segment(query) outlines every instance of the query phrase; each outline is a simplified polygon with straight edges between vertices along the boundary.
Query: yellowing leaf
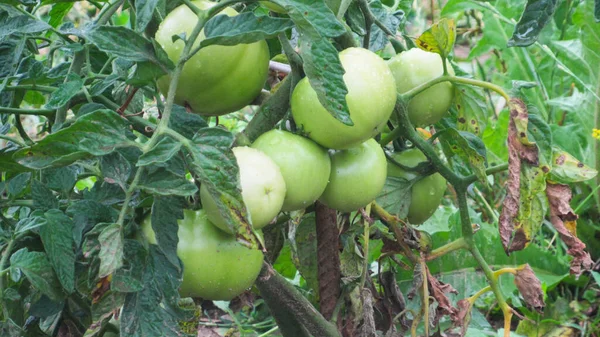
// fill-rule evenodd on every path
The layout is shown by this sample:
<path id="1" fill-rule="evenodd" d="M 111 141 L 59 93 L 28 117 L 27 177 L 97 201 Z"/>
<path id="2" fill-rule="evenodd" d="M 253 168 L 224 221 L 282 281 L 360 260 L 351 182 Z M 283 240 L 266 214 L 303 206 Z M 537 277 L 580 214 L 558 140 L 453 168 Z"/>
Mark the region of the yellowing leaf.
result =
<path id="1" fill-rule="evenodd" d="M 423 50 L 440 54 L 444 59 L 452 52 L 456 37 L 456 26 L 454 20 L 448 19 L 442 19 L 422 34 L 416 41 L 416 45 Z"/>

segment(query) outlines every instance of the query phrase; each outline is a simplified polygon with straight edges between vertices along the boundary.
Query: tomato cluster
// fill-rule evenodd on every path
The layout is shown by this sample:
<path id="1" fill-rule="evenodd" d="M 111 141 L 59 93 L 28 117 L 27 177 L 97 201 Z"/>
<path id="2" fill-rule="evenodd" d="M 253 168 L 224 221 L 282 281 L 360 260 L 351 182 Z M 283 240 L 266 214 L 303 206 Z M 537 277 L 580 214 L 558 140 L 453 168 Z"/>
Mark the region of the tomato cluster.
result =
<path id="1" fill-rule="evenodd" d="M 298 133 L 274 129 L 263 134 L 249 147 L 235 147 L 233 151 L 239 167 L 242 195 L 251 223 L 256 230 L 271 223 L 281 211 L 290 212 L 306 208 L 318 200 L 340 212 L 352 212 L 368 205 L 380 194 L 388 176 L 412 181 L 411 201 L 407 218 L 413 224 L 423 223 L 435 212 L 446 189 L 446 181 L 437 173 L 422 177 L 412 169 L 428 159 L 416 148 L 390 154 L 394 161 L 389 163 L 382 147 L 374 138 L 390 123 L 396 123 L 393 113 L 398 95 L 405 93 L 432 79 L 443 75 L 444 69 L 440 55 L 414 49 L 404 52 L 386 62 L 376 54 L 364 48 L 348 48 L 338 55 L 345 72 L 343 78 L 348 90 L 346 100 L 352 125 L 347 125 L 334 118 L 320 102 L 308 78 L 302 79 L 293 90 L 290 102 L 291 111 Z M 206 186 L 201 185 L 200 196 L 203 209 L 198 211 L 186 210 L 184 219 L 179 221 L 179 241 L 177 252 L 184 265 L 182 295 L 219 300 L 231 299 L 252 285 L 261 268 L 263 257 L 261 251 L 248 249 L 237 242 L 232 232 L 236 224 L 228 224 L 222 216 L 212 195 Z M 265 41 L 231 46 L 211 46 L 203 48 L 186 63 L 178 83 L 175 97 L 176 103 L 188 106 L 192 112 L 207 116 L 227 114 L 249 104 L 263 88 L 268 71 L 269 51 Z M 451 83 L 443 82 L 429 88 L 412 98 L 407 107 L 410 120 L 416 126 L 427 126 L 438 122 L 448 110 L 453 99 L 454 89 Z M 172 37 L 184 33 L 189 35 L 198 18 L 184 4 L 167 15 L 155 37 L 173 61 L 177 61 L 185 43 Z M 149 218 L 141 226 L 150 243 L 156 242 Z M 272 11 L 285 12 L 284 8 L 272 2 L 260 1 Z M 166 94 L 171 78 L 165 77 L 159 81 L 159 88 Z M 194 1 L 197 8 L 206 9 L 214 4 L 204 1 Z M 339 7 L 339 1 L 326 2 L 335 13 Z M 238 13 L 228 8 L 223 13 L 232 16 Z M 448 63 L 448 73 L 454 74 Z"/>

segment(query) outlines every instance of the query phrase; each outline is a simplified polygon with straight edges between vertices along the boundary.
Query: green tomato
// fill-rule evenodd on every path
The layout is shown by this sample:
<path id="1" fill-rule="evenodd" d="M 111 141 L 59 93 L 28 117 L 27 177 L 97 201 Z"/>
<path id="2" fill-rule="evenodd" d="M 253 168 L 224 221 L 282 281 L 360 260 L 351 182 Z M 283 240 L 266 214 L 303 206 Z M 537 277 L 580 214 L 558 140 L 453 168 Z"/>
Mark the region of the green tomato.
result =
<path id="1" fill-rule="evenodd" d="M 428 52 L 418 48 L 414 48 L 394 56 L 387 62 L 392 72 L 396 81 L 398 93 L 402 94 L 418 86 L 443 75 L 443 67 L 442 60 L 439 54 Z M 449 82 L 442 82 L 427 89 L 411 99 L 408 106 L 408 112 L 410 120 L 414 126 L 425 126 L 437 123 L 446 113 L 451 106 L 454 96 L 454 86 Z M 447 62 L 447 68 L 450 75 L 454 75 L 454 72 L 449 62 Z"/>
<path id="2" fill-rule="evenodd" d="M 334 152 L 331 156 L 331 161 L 332 165 L 331 170 L 330 181 L 319 200 L 328 206 L 342 212 L 350 212 L 366 206 L 376 198 L 383 188 L 386 178 L 386 157 L 380 145 L 375 140 L 371 139 L 358 146 L 345 150 Z"/>
<path id="3" fill-rule="evenodd" d="M 346 72 L 343 76 L 348 92 L 346 98 L 353 126 L 348 126 L 337 120 L 323 107 L 319 101 L 316 93 L 310 85 L 308 78 L 302 79 L 294 89 L 291 99 L 292 114 L 297 126 L 312 139 L 324 147 L 334 149 L 346 149 L 357 146 L 376 135 L 384 127 L 392 112 L 396 101 L 396 88 L 393 76 L 385 61 L 371 51 L 360 48 L 350 48 L 343 51 L 338 55 Z"/>
<path id="4" fill-rule="evenodd" d="M 179 292 L 183 297 L 198 297 L 209 300 L 229 300 L 237 296 L 253 285 L 262 267 L 263 255 L 260 250 L 250 249 L 237 242 L 235 236 L 223 232 L 211 224 L 204 210 L 184 210 L 184 218 L 179 220 L 177 254 L 183 264 L 183 279 Z M 156 240 L 149 216 L 142 222 L 142 231 L 150 243 L 155 244 Z"/>
<path id="5" fill-rule="evenodd" d="M 239 167 L 242 196 L 248 211 L 253 228 L 259 229 L 267 225 L 275 218 L 282 208 L 286 193 L 286 187 L 284 179 L 279 168 L 275 162 L 265 154 L 259 150 L 247 147 L 235 147 L 233 151 Z M 208 219 L 219 228 L 227 232 L 231 233 L 226 221 L 221 215 L 217 205 L 205 185 L 202 185 L 200 191 L 201 202 L 208 215 Z"/>
<path id="6" fill-rule="evenodd" d="M 250 44 L 242 44 L 231 46 L 214 45 L 203 48 L 187 61 L 180 76 L 175 97 L 175 102 L 180 105 L 188 104 L 194 112 L 208 116 L 221 115 L 235 111 L 249 104 L 260 92 L 263 87 L 268 74 L 269 50 L 266 41 L 260 41 Z M 179 59 L 184 47 L 183 40 L 172 41 L 172 36 L 184 33 L 189 37 L 198 21 L 197 16 L 185 5 L 181 5 L 168 14 L 161 24 L 156 34 L 156 40 L 167 53 L 170 59 L 176 63 Z M 166 96 L 169 88 L 170 80 L 169 76 L 164 76 L 158 82 L 160 91 Z M 212 7 L 216 3 L 205 1 L 194 1 L 193 4 L 204 10 Z M 230 8 L 225 8 L 221 13 L 231 16 L 237 15 L 236 11 Z M 204 37 L 203 30 L 193 46 L 197 46 Z"/>
<path id="7" fill-rule="evenodd" d="M 311 140 L 289 132 L 277 130 L 271 130 L 257 138 L 252 146 L 268 155 L 280 168 L 287 190 L 282 209 L 284 211 L 292 211 L 305 208 L 316 201 L 326 188 L 331 170 L 331 161 L 326 150 Z"/>
<path id="8" fill-rule="evenodd" d="M 421 224 L 431 217 L 438 208 L 447 187 L 446 181 L 439 173 L 435 173 L 417 181 L 412 187 L 411 194 L 411 202 L 409 208 L 407 219 L 412 224 Z M 397 153 L 392 154 L 392 158 L 399 163 L 408 167 L 416 167 L 419 163 L 428 161 L 426 157 L 419 149 L 413 148 Z M 388 176 L 403 178 L 407 180 L 412 180 L 418 178 L 418 173 L 403 170 L 392 162 L 388 162 Z"/>

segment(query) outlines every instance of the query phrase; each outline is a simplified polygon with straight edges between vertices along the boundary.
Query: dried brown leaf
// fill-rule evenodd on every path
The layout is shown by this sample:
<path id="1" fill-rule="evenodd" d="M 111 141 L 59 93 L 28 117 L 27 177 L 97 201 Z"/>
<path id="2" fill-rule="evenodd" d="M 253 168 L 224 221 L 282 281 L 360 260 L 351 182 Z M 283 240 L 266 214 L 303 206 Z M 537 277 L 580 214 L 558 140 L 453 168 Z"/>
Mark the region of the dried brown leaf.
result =
<path id="1" fill-rule="evenodd" d="M 460 327 L 460 331 L 459 336 L 465 336 L 468 327 L 471 319 L 472 307 L 472 303 L 467 299 L 462 299 L 457 302 L 457 309 L 455 313 L 451 315 L 451 319 L 453 323 L 453 327 Z"/>
<path id="2" fill-rule="evenodd" d="M 446 295 L 448 293 L 452 293 L 457 294 L 458 292 L 449 284 L 444 283 L 432 276 L 428 268 L 426 269 L 429 288 L 430 296 L 434 298 L 438 303 L 435 313 L 434 321 L 437 325 L 437 323 L 441 317 L 447 315 L 452 316 L 457 314 L 457 309 L 453 307 L 450 300 Z"/>
<path id="3" fill-rule="evenodd" d="M 572 197 L 571 189 L 568 185 L 547 183 L 546 192 L 550 206 L 550 221 L 559 233 L 562 240 L 566 243 L 569 248 L 567 253 L 574 257 L 571 262 L 570 273 L 578 277 L 586 270 L 590 270 L 593 266 L 593 262 L 589 254 L 585 250 L 586 246 L 576 235 L 576 221 L 578 217 L 573 211 L 570 205 L 570 201 Z"/>
<path id="4" fill-rule="evenodd" d="M 541 313 L 545 306 L 541 284 L 540 280 L 538 279 L 529 265 L 527 265 L 522 269 L 517 270 L 514 281 L 526 303 L 529 307 Z"/>

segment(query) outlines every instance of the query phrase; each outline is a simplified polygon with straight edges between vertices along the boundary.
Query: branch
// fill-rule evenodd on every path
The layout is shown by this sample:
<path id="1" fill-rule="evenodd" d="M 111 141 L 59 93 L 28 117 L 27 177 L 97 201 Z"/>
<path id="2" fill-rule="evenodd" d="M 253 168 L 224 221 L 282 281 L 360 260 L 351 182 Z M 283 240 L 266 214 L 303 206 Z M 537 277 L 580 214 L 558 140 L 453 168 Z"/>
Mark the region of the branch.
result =
<path id="1" fill-rule="evenodd" d="M 322 337 L 341 337 L 335 326 L 326 320 L 310 303 L 300 292 L 283 277 L 279 274 L 267 263 L 263 263 L 263 267 L 260 274 L 255 283 L 266 303 L 272 312 L 278 311 L 287 313 L 287 317 L 293 315 L 298 322 L 312 335 Z"/>
<path id="2" fill-rule="evenodd" d="M 55 114 L 55 110 L 51 109 L 28 109 L 16 108 L 0 107 L 0 113 L 12 113 L 18 115 L 34 115 L 51 116 Z"/>
<path id="3" fill-rule="evenodd" d="M 337 303 L 340 292 L 340 286 L 341 274 L 339 252 L 339 232 L 337 226 L 337 211 L 317 201 L 315 205 L 317 244 L 317 263 L 319 290 L 319 297 L 320 311 L 326 319 L 331 319 Z"/>

